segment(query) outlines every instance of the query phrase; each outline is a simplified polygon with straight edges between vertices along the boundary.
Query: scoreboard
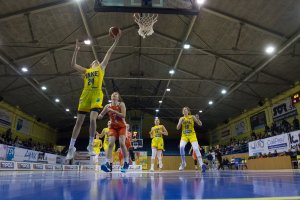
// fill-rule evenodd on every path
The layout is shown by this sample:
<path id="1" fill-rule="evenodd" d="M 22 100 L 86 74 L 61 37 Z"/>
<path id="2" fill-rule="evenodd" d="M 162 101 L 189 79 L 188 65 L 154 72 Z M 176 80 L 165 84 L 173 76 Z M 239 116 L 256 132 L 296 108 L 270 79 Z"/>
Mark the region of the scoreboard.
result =
<path id="1" fill-rule="evenodd" d="M 300 90 L 299 92 L 291 96 L 292 104 L 296 104 L 296 103 L 300 102 Z"/>

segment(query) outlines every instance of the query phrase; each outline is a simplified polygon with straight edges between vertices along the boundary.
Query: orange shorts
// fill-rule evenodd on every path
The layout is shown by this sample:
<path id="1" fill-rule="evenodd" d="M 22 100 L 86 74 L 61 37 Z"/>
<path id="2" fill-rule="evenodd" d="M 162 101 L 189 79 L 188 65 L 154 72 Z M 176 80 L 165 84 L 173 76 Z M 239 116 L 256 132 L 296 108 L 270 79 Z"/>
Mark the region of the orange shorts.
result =
<path id="1" fill-rule="evenodd" d="M 197 156 L 195 151 L 193 151 L 192 158 L 195 160 L 197 160 Z"/>
<path id="2" fill-rule="evenodd" d="M 126 127 L 122 127 L 120 128 L 110 128 L 109 131 L 109 136 L 113 136 L 117 138 L 120 138 L 118 137 L 126 134 Z"/>
<path id="3" fill-rule="evenodd" d="M 132 147 L 132 145 L 131 140 L 127 139 L 126 138 L 125 144 L 127 148 L 128 149 Z"/>

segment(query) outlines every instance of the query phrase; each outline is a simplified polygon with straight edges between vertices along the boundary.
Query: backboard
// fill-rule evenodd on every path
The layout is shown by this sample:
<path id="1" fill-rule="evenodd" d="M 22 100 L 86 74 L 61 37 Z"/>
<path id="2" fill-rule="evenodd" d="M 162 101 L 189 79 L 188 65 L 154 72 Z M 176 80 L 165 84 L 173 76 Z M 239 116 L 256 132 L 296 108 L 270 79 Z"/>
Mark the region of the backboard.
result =
<path id="1" fill-rule="evenodd" d="M 190 15 L 198 15 L 200 7 L 196 0 L 95 0 L 95 8 L 94 6 L 96 12 L 111 12 L 144 13 L 148 13 L 167 14 Z"/>

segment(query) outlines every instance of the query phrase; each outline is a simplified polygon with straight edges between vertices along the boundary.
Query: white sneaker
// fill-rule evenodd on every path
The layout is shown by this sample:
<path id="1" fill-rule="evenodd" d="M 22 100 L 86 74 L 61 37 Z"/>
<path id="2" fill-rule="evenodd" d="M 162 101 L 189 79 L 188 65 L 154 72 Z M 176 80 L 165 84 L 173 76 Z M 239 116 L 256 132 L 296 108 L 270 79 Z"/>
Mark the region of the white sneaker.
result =
<path id="1" fill-rule="evenodd" d="M 159 163 L 159 169 L 161 170 L 163 168 L 163 164 L 161 163 Z"/>
<path id="2" fill-rule="evenodd" d="M 88 153 L 90 156 L 95 156 L 96 154 L 94 151 L 94 150 L 92 145 L 88 145 L 87 147 Z"/>
<path id="3" fill-rule="evenodd" d="M 186 167 L 186 163 L 181 163 L 180 168 L 179 166 L 179 171 L 185 170 L 183 169 Z"/>
<path id="4" fill-rule="evenodd" d="M 76 151 L 76 148 L 74 147 L 70 148 L 69 147 L 68 153 L 66 157 L 66 160 L 70 160 L 73 159 Z"/>

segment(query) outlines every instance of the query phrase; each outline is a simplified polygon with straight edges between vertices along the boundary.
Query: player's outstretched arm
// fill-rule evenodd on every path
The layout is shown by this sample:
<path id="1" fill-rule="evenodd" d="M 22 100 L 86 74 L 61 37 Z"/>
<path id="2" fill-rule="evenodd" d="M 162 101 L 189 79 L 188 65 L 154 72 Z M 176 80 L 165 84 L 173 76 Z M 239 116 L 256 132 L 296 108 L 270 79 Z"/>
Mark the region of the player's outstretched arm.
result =
<path id="1" fill-rule="evenodd" d="M 202 122 L 200 121 L 199 116 L 198 114 L 194 115 L 193 114 L 193 118 L 194 122 L 195 122 L 200 126 L 202 126 Z"/>
<path id="2" fill-rule="evenodd" d="M 99 114 L 97 118 L 100 119 L 102 119 L 109 110 L 108 107 L 108 105 L 106 105 L 100 114 Z"/>
<path id="3" fill-rule="evenodd" d="M 77 38 L 76 41 L 75 51 L 74 51 L 71 63 L 71 67 L 78 71 L 82 73 L 85 73 L 86 72 L 86 68 L 85 68 L 81 66 L 76 63 L 77 55 L 80 48 L 80 43 Z"/>
<path id="4" fill-rule="evenodd" d="M 115 48 L 118 43 L 121 36 L 121 29 L 118 34 L 115 38 L 115 40 L 113 44 L 109 49 L 106 54 L 102 62 L 101 63 L 101 67 L 104 72 L 105 70 L 107 65 L 112 53 L 113 52 Z"/>

